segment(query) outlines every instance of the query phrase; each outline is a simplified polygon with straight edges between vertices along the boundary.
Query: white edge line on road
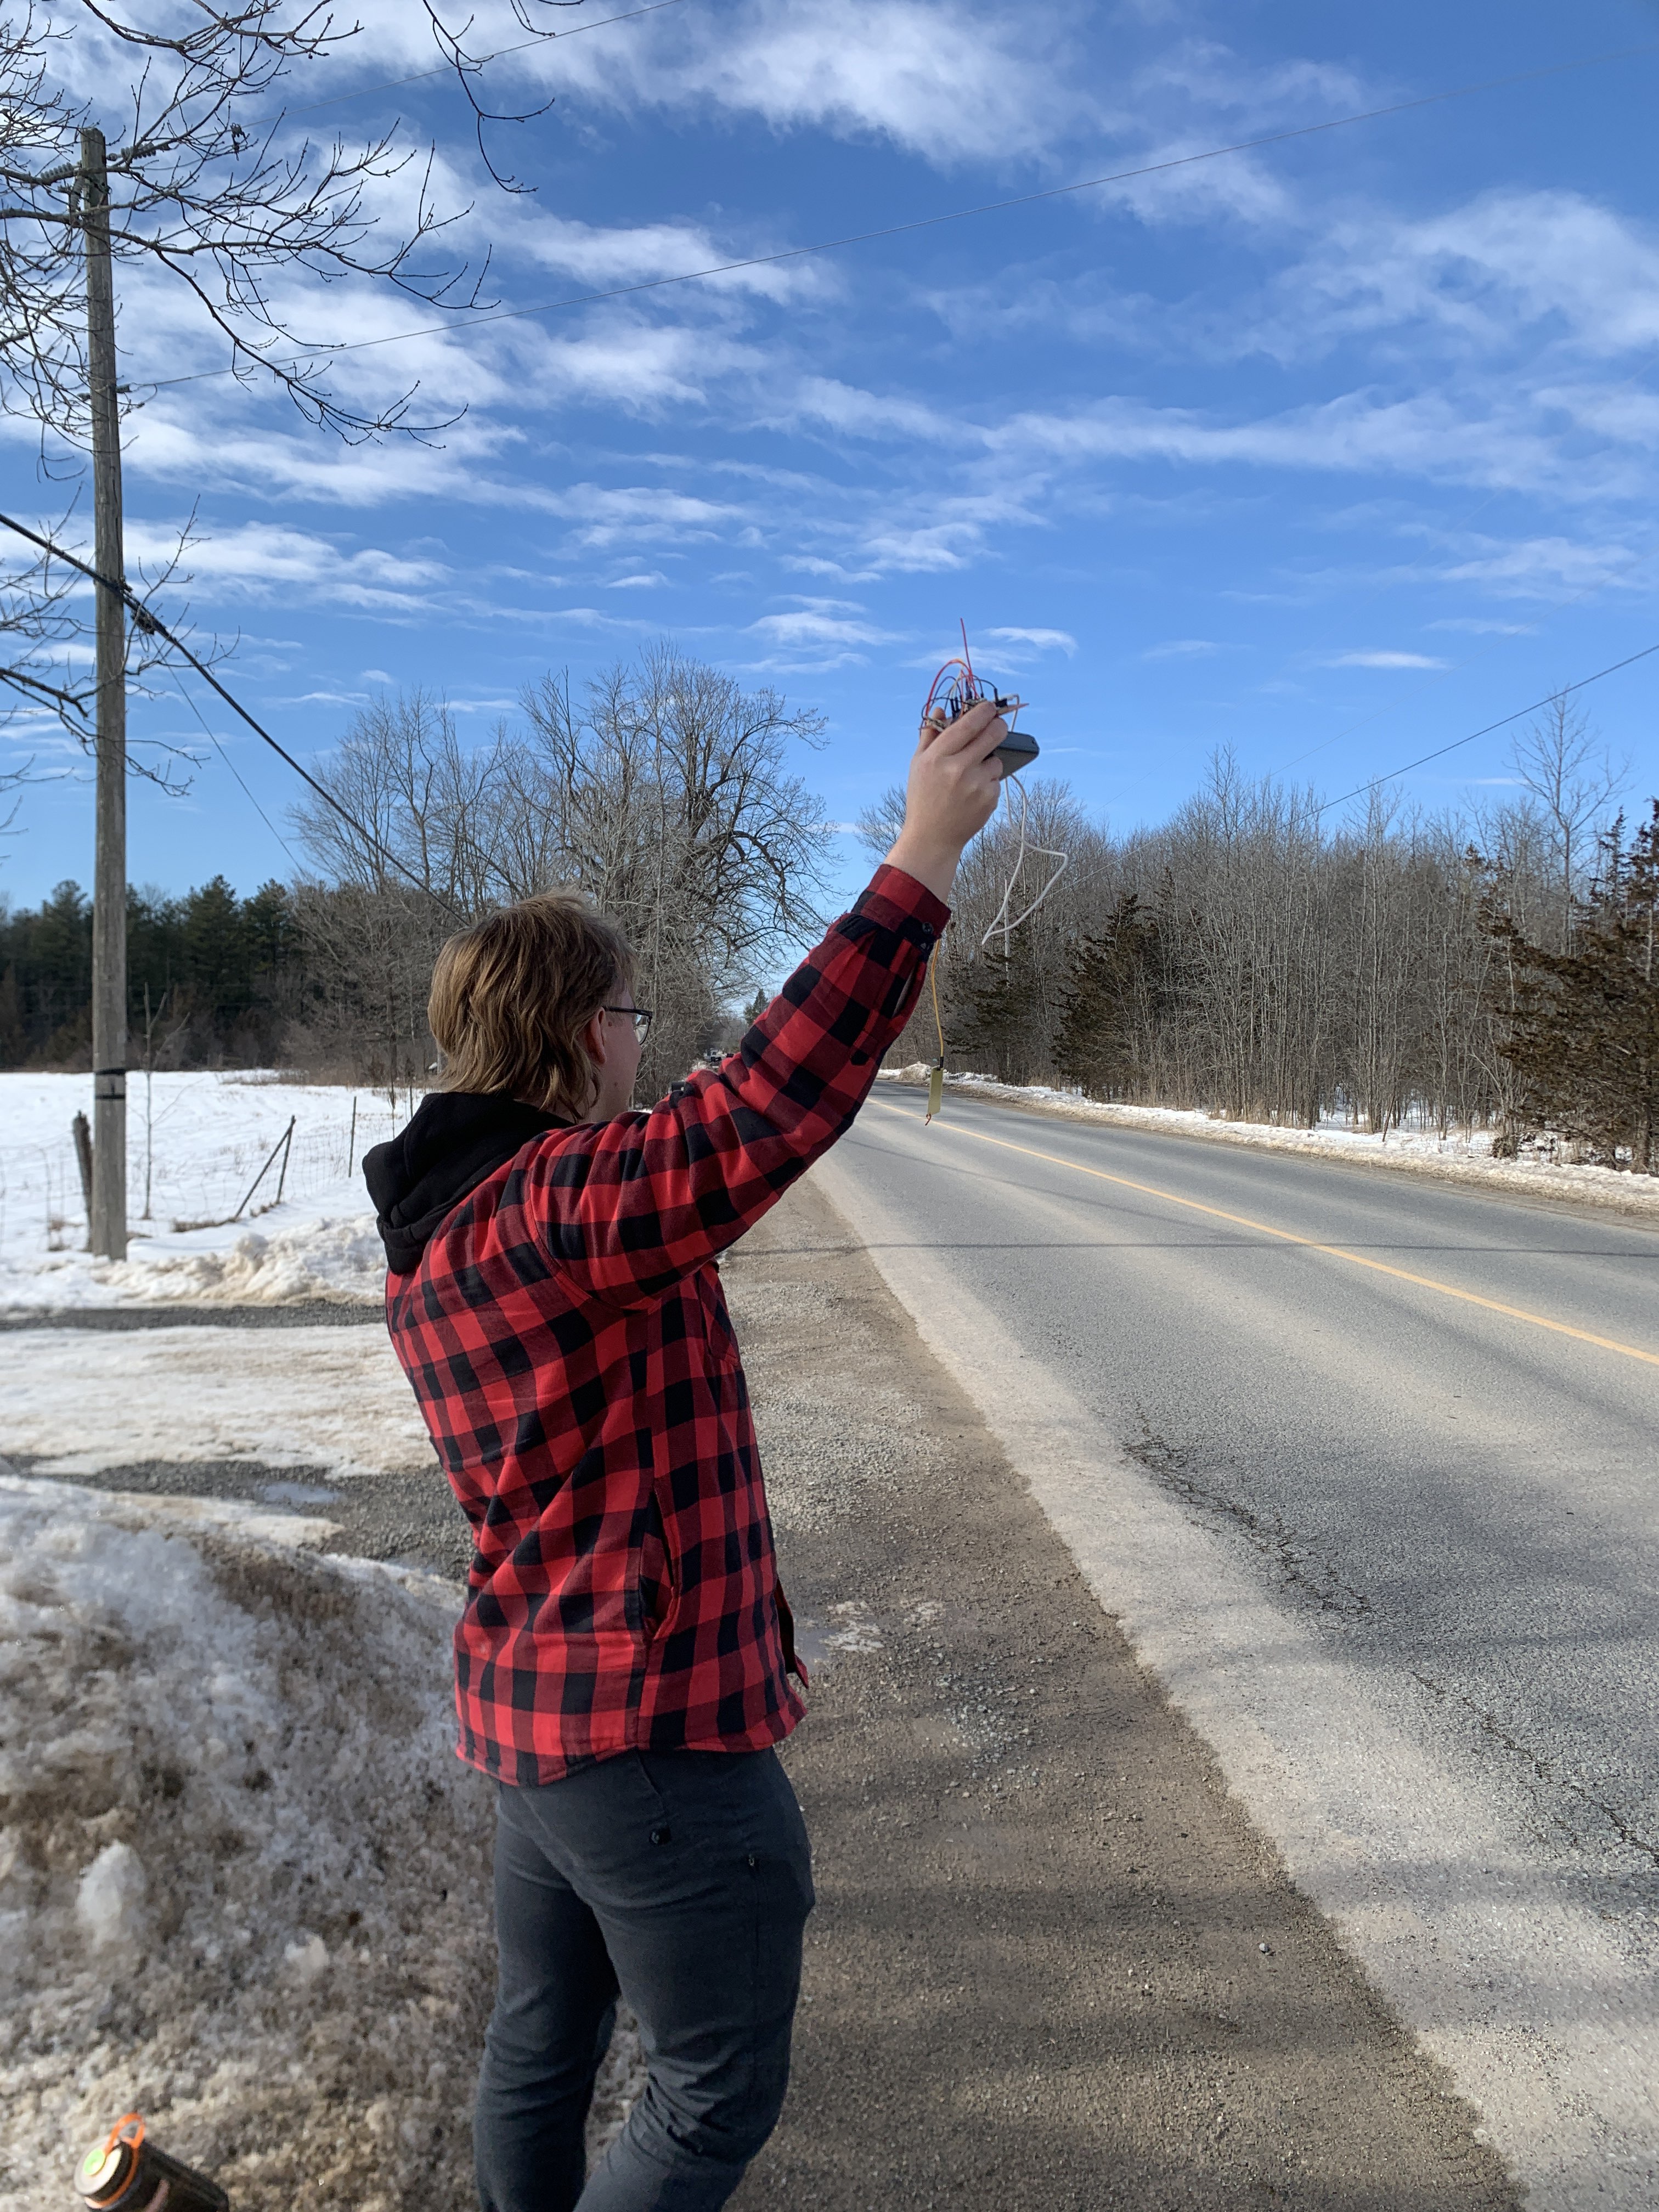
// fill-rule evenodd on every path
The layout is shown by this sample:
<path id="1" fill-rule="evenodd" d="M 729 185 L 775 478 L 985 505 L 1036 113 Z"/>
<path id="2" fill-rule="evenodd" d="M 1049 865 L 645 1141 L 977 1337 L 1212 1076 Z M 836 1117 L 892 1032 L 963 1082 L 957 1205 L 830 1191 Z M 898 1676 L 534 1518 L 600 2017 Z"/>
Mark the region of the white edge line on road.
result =
<path id="1" fill-rule="evenodd" d="M 1410 1709 L 1415 1686 L 1399 1683 L 1400 1717 L 1385 1709 L 1389 1684 L 1337 1658 L 1303 1620 L 1273 1604 L 1247 1566 L 1124 1454 L 1058 1377 L 1036 1359 L 984 1358 L 979 1348 L 1006 1342 L 1001 1322 L 871 1198 L 845 1150 L 820 1162 L 812 1172 L 941 1364 L 965 1391 L 1073 1556 L 1093 1594 L 1214 1754 L 1228 1786 L 1374 1984 L 1477 2107 L 1489 2138 L 1528 2189 L 1532 2212 L 1648 2212 L 1659 2171 L 1659 1996 L 1568 1876 L 1534 1862 L 1461 1776 L 1425 1748 Z"/>

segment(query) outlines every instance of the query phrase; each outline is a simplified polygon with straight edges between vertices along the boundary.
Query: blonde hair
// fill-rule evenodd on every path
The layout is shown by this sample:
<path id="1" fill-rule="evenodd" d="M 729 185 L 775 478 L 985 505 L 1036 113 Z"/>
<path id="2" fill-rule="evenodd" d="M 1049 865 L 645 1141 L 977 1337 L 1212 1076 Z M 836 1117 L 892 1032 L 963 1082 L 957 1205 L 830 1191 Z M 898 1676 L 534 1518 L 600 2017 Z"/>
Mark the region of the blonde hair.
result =
<path id="1" fill-rule="evenodd" d="M 588 1112 L 597 1089 L 597 1074 L 580 1035 L 597 1011 L 633 987 L 633 955 L 621 931 L 572 894 L 550 892 L 537 895 L 487 917 L 446 942 L 435 963 L 428 1004 L 428 1024 L 444 1059 L 440 1087 L 457 1091 L 501 1091 L 550 1113 L 578 1120 Z"/>

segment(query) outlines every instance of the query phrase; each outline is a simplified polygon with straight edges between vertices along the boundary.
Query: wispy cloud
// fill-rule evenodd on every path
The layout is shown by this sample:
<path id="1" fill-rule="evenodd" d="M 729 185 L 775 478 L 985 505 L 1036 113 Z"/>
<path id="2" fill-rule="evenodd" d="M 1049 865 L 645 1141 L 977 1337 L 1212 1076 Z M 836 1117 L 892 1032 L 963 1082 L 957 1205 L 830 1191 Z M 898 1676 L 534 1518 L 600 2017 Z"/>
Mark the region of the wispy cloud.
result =
<path id="1" fill-rule="evenodd" d="M 1033 629 L 1012 627 L 997 627 L 987 630 L 984 635 L 1000 642 L 1028 645 L 1038 651 L 1060 650 L 1069 656 L 1077 651 L 1077 639 L 1066 631 L 1052 629 Z"/>
<path id="2" fill-rule="evenodd" d="M 817 130 L 844 137 L 883 138 L 944 168 L 982 158 L 983 141 L 963 120 L 1003 118 L 1002 152 L 1016 159 L 1102 112 L 1090 81 L 1070 69 L 1069 10 L 1030 0 L 1015 13 L 981 0 L 737 0 L 716 11 L 659 18 L 650 38 L 570 40 L 532 60 L 559 80 L 565 96 L 604 102 L 626 112 L 672 110 L 757 118 L 777 131 Z"/>
<path id="3" fill-rule="evenodd" d="M 842 610 L 836 602 L 819 606 L 805 606 L 763 616 L 750 626 L 751 631 L 776 647 L 846 648 L 894 642 L 894 633 Z"/>
<path id="4" fill-rule="evenodd" d="M 1358 649 L 1322 657 L 1316 665 L 1329 668 L 1361 668 L 1389 671 L 1422 671 L 1442 670 L 1451 665 L 1443 659 L 1409 651 L 1385 649 Z"/>
<path id="5" fill-rule="evenodd" d="M 404 553 L 283 526 L 250 523 L 205 538 L 191 547 L 187 558 L 195 581 L 233 599 L 294 605 L 297 599 L 350 606 L 369 613 L 412 613 L 432 604 L 434 593 L 451 580 L 448 565 L 428 553 Z M 139 520 L 128 523 L 126 538 L 129 559 L 165 559 L 177 538 L 164 527 Z"/>
<path id="6" fill-rule="evenodd" d="M 1426 626 L 1431 629 L 1479 635 L 1518 636 L 1529 634 L 1532 625 L 1501 620 L 1468 617 L 1455 617 L 1433 619 Z"/>

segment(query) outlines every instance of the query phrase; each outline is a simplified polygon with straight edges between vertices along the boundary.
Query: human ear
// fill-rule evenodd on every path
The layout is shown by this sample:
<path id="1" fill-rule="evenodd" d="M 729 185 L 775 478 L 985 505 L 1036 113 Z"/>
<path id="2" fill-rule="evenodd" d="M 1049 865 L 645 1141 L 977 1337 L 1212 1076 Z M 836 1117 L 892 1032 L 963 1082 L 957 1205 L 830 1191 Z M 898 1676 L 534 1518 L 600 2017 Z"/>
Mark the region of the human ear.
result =
<path id="1" fill-rule="evenodd" d="M 605 1036 L 605 1017 L 602 1010 L 592 1018 L 581 1034 L 581 1041 L 590 1058 L 597 1067 L 605 1066 L 608 1057 Z"/>

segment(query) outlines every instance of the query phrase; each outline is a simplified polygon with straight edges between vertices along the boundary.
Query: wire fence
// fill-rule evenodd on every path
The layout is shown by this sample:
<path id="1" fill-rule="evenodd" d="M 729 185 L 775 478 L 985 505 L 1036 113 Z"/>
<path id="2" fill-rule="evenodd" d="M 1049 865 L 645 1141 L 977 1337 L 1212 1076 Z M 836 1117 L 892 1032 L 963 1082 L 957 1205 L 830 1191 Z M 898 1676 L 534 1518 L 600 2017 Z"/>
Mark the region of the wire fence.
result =
<path id="1" fill-rule="evenodd" d="M 341 1212 L 368 1212 L 371 1206 L 360 1174 L 364 1152 L 401 1130 L 422 1094 L 399 1090 L 394 1105 L 386 1093 L 276 1084 L 234 1084 L 214 1075 L 186 1082 L 157 1078 L 148 1103 L 143 1073 L 129 1078 L 128 1176 L 130 1234 L 164 1234 L 240 1220 L 254 1223 L 273 1209 L 280 1189 L 284 1206 L 336 1198 Z M 34 1129 L 22 1139 L 0 1142 L 0 1249 L 15 1255 L 81 1249 L 87 1240 L 87 1215 L 70 1125 L 79 1098 L 64 1080 L 62 1110 L 28 1115 Z"/>

